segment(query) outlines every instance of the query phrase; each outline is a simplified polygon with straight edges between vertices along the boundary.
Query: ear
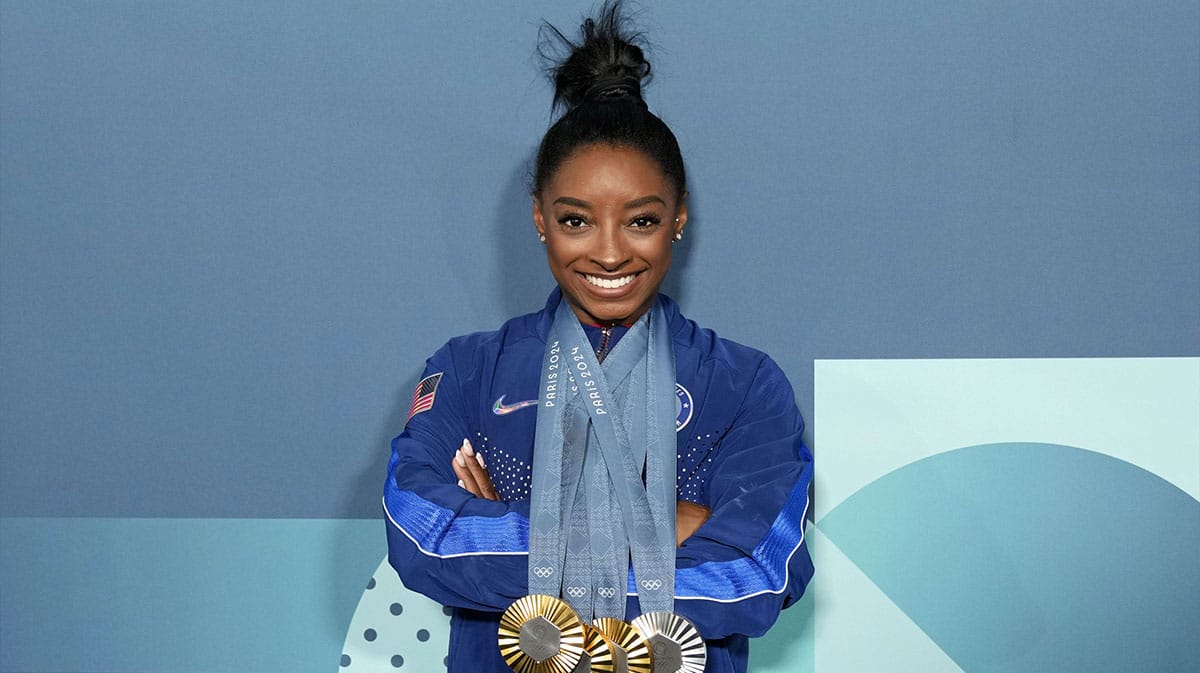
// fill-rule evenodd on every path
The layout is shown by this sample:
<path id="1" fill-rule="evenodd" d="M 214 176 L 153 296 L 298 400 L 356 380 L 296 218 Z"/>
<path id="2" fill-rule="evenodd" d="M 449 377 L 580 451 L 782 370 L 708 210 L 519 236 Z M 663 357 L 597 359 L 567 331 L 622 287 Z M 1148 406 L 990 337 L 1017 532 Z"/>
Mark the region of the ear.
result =
<path id="1" fill-rule="evenodd" d="M 544 237 L 546 232 L 541 206 L 540 199 L 537 194 L 531 195 L 532 201 L 532 218 L 538 235 Z"/>
<path id="2" fill-rule="evenodd" d="M 686 191 L 681 197 L 675 215 L 675 220 L 673 228 L 673 235 L 682 235 L 688 220 L 688 212 L 686 200 L 687 194 Z"/>

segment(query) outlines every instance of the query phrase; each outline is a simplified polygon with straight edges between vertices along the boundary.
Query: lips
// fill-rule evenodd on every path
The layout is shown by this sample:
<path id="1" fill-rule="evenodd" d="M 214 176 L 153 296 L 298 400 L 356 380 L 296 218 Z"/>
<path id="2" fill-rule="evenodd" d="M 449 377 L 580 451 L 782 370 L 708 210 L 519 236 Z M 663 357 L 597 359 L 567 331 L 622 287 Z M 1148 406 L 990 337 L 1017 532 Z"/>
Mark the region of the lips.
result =
<path id="1" fill-rule="evenodd" d="M 611 290 L 621 288 L 630 284 L 638 274 L 635 273 L 612 278 L 608 278 L 586 274 L 581 274 L 588 283 L 598 288 Z"/>

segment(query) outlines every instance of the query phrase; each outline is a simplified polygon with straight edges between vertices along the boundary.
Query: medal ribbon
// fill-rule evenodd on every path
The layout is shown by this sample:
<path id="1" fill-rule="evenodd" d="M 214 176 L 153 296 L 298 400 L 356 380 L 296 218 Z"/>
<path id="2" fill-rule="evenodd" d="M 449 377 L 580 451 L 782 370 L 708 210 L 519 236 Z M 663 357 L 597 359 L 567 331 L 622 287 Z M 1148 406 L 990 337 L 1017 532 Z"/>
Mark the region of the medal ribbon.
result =
<path id="1" fill-rule="evenodd" d="M 625 587 L 631 555 L 641 611 L 672 610 L 674 598 L 675 486 L 674 358 L 664 313 L 657 303 L 623 338 L 601 366 L 576 317 L 565 300 L 559 304 L 546 346 L 536 429 L 530 522 L 529 591 L 564 597 L 586 618 L 590 615 L 624 618 Z"/>

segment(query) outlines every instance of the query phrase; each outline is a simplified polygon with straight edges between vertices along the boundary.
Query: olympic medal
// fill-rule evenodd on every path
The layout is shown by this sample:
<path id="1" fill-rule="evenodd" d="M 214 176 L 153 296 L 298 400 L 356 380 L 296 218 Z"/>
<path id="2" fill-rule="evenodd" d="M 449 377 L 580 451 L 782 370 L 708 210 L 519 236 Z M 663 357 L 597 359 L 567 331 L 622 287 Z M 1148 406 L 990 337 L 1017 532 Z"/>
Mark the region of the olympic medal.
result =
<path id="1" fill-rule="evenodd" d="M 606 637 L 611 645 L 614 673 L 652 673 L 653 670 L 648 640 L 628 623 L 614 618 L 605 617 L 594 620 L 595 628 Z"/>
<path id="2" fill-rule="evenodd" d="M 614 673 L 613 654 L 613 647 L 606 637 L 595 628 L 584 624 L 584 651 L 574 673 Z"/>
<path id="3" fill-rule="evenodd" d="M 584 653 L 584 625 L 570 606 L 560 599 L 545 595 L 534 594 L 518 599 L 502 614 L 498 634 L 499 650 L 507 665 L 517 673 L 573 673 Z"/>
<path id="4" fill-rule="evenodd" d="M 706 649 L 705 644 L 697 628 L 687 618 L 668 612 L 654 612 L 640 615 L 632 621 L 632 627 L 640 632 L 649 643 L 653 662 L 653 673 L 703 673 L 706 662 Z"/>

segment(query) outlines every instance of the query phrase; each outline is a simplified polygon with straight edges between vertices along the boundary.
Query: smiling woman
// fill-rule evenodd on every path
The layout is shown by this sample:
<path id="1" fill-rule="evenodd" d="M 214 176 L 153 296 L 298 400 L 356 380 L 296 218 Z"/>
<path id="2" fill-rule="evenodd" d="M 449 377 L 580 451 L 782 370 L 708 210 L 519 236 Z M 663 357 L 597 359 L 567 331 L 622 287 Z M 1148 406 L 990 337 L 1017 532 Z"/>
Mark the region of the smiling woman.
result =
<path id="1" fill-rule="evenodd" d="M 720 338 L 681 315 L 677 305 L 659 291 L 688 220 L 685 166 L 674 134 L 646 105 L 640 92 L 651 66 L 623 28 L 618 4 L 608 4 L 583 24 L 578 44 L 547 25 L 545 36 L 569 52 L 553 69 L 557 102 L 566 108 L 539 145 L 532 189 L 532 219 L 557 286 L 542 311 L 507 321 L 499 330 L 454 338 L 428 360 L 403 433 L 395 439 L 384 494 L 390 561 L 406 586 L 453 608 L 447 664 L 450 671 L 614 670 L 600 662 L 624 658 L 630 670 L 653 649 L 656 670 L 721 673 L 745 672 L 749 637 L 764 634 L 783 608 L 799 599 L 813 571 L 803 534 L 813 467 L 791 386 L 775 363 L 761 352 Z"/>
<path id="2" fill-rule="evenodd" d="M 534 197 L 533 219 L 540 237 L 545 240 L 550 270 L 580 321 L 598 325 L 632 324 L 650 308 L 670 265 L 672 242 L 681 238 L 687 219 L 687 207 L 664 176 L 656 163 L 635 148 L 594 144 L 580 149 L 560 166 L 551 180 Z"/>

